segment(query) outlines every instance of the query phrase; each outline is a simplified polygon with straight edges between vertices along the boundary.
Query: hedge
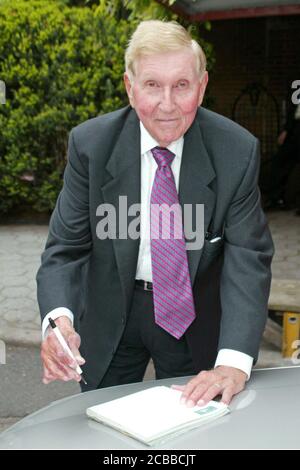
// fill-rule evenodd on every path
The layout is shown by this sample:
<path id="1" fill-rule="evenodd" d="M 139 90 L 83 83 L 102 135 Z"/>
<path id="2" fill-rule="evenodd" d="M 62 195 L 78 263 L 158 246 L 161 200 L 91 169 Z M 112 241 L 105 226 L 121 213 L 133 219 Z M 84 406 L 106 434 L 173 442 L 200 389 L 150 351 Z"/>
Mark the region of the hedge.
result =
<path id="1" fill-rule="evenodd" d="M 71 6 L 75 1 L 67 0 L 0 0 L 0 79 L 6 83 L 6 104 L 0 104 L 0 215 L 8 212 L 17 207 L 26 207 L 43 212 L 52 211 L 62 184 L 62 177 L 66 161 L 67 137 L 71 128 L 81 122 L 94 116 L 114 110 L 126 104 L 127 100 L 122 80 L 124 68 L 124 51 L 129 37 L 142 17 L 142 9 L 146 7 L 145 16 L 171 18 L 175 17 L 160 5 L 149 0 L 130 0 L 128 14 L 120 0 L 99 0 L 98 8 L 95 1 L 91 2 L 93 8 Z M 214 60 L 211 45 L 201 41 L 208 57 L 209 70 Z M 199 28 L 193 30 L 199 33 Z"/>
<path id="2" fill-rule="evenodd" d="M 0 105 L 0 214 L 25 203 L 37 211 L 47 211 L 53 208 L 62 183 L 62 175 L 65 164 L 67 137 L 68 132 L 74 125 L 98 114 L 108 112 L 127 103 L 122 82 L 124 48 L 134 26 L 124 21 L 117 21 L 112 17 L 100 15 L 87 8 L 70 8 L 57 1 L 32 0 L 28 1 L 0 2 L 0 79 L 6 83 L 6 103 Z"/>

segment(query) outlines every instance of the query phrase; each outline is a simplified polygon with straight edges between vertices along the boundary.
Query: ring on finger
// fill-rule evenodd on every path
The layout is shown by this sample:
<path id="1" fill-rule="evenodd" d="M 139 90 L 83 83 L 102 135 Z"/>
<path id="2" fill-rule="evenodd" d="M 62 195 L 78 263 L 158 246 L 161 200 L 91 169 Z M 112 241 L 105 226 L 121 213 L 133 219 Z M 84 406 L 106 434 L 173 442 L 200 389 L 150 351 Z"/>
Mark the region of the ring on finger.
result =
<path id="1" fill-rule="evenodd" d="M 221 384 L 219 383 L 215 383 L 212 385 L 218 388 L 221 388 Z"/>

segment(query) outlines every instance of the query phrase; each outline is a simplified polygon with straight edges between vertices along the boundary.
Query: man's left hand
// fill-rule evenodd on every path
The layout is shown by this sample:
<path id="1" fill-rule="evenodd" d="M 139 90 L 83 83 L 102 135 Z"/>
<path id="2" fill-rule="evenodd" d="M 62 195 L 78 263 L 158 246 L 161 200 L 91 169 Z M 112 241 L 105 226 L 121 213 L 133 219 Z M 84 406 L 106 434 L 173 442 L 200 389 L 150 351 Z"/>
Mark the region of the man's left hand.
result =
<path id="1" fill-rule="evenodd" d="M 196 405 L 203 406 L 218 395 L 222 396 L 221 401 L 228 405 L 234 395 L 240 392 L 244 389 L 247 378 L 247 375 L 242 371 L 233 367 L 223 366 L 219 366 L 211 371 L 202 371 L 185 385 L 172 385 L 172 388 L 182 391 L 181 403 L 185 403 L 188 407 L 192 407 Z"/>

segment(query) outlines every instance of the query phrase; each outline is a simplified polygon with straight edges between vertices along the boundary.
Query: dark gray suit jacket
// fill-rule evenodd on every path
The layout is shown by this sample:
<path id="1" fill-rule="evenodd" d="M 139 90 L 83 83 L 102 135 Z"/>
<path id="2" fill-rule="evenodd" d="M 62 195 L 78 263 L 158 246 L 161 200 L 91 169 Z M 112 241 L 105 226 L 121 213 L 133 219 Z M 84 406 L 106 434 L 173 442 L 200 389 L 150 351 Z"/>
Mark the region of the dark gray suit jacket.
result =
<path id="1" fill-rule="evenodd" d="M 39 302 L 42 319 L 52 308 L 68 307 L 75 315 L 75 325 L 82 337 L 81 351 L 86 360 L 84 372 L 91 389 L 98 385 L 109 365 L 124 329 L 132 298 L 140 240 L 122 239 L 97 239 L 96 228 L 99 218 L 96 214 L 97 206 L 106 202 L 118 207 L 119 195 L 127 195 L 129 205 L 140 202 L 140 129 L 136 112 L 129 107 L 92 119 L 77 126 L 70 134 L 68 161 L 64 177 L 64 185 L 51 219 L 49 236 L 37 277 Z M 273 253 L 273 244 L 260 202 L 260 195 L 257 184 L 259 165 L 259 142 L 247 131 L 231 121 L 201 107 L 192 125 L 185 136 L 180 177 L 179 196 L 181 204 L 205 204 L 205 231 L 220 235 L 222 240 L 213 244 L 206 240 L 202 249 L 187 251 L 197 313 L 197 317 L 186 334 L 197 370 L 212 368 L 219 348 L 227 348 L 237 350 L 256 358 L 266 318 L 271 275 L 270 266 Z"/>

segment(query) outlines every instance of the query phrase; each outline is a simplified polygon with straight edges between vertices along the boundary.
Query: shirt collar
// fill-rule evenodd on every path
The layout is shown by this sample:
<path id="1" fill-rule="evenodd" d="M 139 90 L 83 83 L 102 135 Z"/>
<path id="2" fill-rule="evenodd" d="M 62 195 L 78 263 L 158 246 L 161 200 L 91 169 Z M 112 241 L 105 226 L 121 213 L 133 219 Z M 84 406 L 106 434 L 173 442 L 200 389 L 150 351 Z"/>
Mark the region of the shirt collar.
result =
<path id="1" fill-rule="evenodd" d="M 141 142 L 141 153 L 142 155 L 149 151 L 153 148 L 160 145 L 157 142 L 150 134 L 144 126 L 142 122 L 140 120 Z M 168 149 L 176 155 L 176 157 L 181 158 L 182 154 L 184 139 L 183 135 L 180 138 L 175 141 L 171 142 L 167 147 Z"/>

